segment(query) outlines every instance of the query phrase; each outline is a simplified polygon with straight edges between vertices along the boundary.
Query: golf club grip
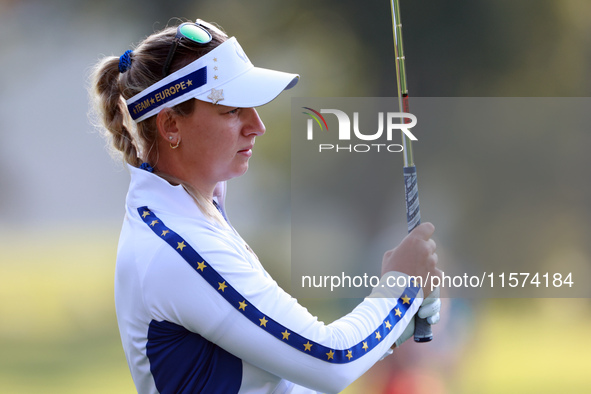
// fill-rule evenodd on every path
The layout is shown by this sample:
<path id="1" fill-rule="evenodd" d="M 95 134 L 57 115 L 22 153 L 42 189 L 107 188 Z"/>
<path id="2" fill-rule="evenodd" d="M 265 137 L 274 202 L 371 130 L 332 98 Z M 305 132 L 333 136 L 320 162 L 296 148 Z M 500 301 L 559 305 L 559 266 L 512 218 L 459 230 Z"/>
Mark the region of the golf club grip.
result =
<path id="1" fill-rule="evenodd" d="M 405 196 L 408 231 L 409 233 L 420 224 L 420 212 L 418 192 L 417 175 L 415 166 L 403 167 L 404 174 Z M 432 340 L 433 336 L 431 326 L 426 319 L 422 319 L 415 315 L 415 321 L 414 342 L 428 342 Z"/>

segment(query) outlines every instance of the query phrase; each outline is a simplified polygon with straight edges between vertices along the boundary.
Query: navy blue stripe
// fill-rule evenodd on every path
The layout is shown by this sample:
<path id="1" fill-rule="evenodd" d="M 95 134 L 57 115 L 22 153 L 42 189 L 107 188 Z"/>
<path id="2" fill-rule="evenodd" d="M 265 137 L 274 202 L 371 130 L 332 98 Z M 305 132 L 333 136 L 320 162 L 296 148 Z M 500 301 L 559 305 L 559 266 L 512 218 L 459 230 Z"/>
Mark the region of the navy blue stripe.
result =
<path id="1" fill-rule="evenodd" d="M 242 361 L 235 356 L 197 334 L 189 331 L 180 325 L 165 321 L 159 322 L 152 320 L 149 326 L 146 351 L 150 364 L 150 370 L 159 393 L 166 394 L 218 393 L 223 394 L 238 393 L 242 380 Z"/>
<path id="2" fill-rule="evenodd" d="M 419 286 L 410 286 L 406 288 L 401 298 L 379 326 L 367 337 L 357 344 L 347 349 L 333 349 L 310 340 L 292 331 L 265 315 L 249 302 L 236 290 L 206 261 L 181 237 L 162 223 L 162 221 L 146 206 L 138 208 L 139 214 L 143 221 L 151 228 L 153 232 L 165 241 L 183 257 L 187 263 L 197 271 L 214 289 L 249 320 L 271 335 L 296 349 L 319 359 L 333 363 L 346 363 L 357 359 L 378 345 L 390 331 L 404 316 L 413 302 L 420 288 Z"/>
<path id="3" fill-rule="evenodd" d="M 130 114 L 133 120 L 135 120 L 155 109 L 176 98 L 186 94 L 206 84 L 207 80 L 207 71 L 205 66 L 191 73 L 171 82 L 156 90 L 140 98 L 132 103 L 127 105 Z"/>

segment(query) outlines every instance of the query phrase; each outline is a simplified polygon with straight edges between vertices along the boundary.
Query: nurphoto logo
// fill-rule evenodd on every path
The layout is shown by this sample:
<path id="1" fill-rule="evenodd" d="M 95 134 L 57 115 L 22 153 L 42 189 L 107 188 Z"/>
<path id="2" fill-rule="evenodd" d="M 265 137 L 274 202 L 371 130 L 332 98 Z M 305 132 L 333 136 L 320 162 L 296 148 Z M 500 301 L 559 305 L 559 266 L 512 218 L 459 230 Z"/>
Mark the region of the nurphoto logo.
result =
<path id="1" fill-rule="evenodd" d="M 322 109 L 318 111 L 308 107 L 301 107 L 306 110 L 303 114 L 308 115 L 306 140 L 314 140 L 314 129 L 322 133 L 332 133 L 323 114 L 334 114 L 338 123 L 338 131 L 336 137 L 339 143 L 318 143 L 319 152 L 331 151 L 336 152 L 357 152 L 361 153 L 373 151 L 378 152 L 402 152 L 403 148 L 402 144 L 395 144 L 389 143 L 399 136 L 393 137 L 393 130 L 399 130 L 411 140 L 416 142 L 417 138 L 409 130 L 417 124 L 417 118 L 413 114 L 401 112 L 377 112 L 377 118 L 378 122 L 377 131 L 360 130 L 360 117 L 359 112 L 353 112 L 353 123 L 346 112 L 336 109 Z M 348 142 L 362 141 L 365 143 L 342 143 L 343 141 Z M 366 143 L 370 140 L 374 143 Z"/>

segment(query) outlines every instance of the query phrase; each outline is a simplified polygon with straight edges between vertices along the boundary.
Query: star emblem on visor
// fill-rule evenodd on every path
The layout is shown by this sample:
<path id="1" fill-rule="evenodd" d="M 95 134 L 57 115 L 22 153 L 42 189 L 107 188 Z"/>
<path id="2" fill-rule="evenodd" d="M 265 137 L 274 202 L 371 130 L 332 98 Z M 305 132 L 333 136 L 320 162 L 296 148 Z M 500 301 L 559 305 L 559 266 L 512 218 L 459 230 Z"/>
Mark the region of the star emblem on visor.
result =
<path id="1" fill-rule="evenodd" d="M 220 101 L 224 100 L 223 91 L 223 89 L 219 89 L 212 88 L 211 90 L 211 94 L 206 97 L 211 100 L 212 100 L 212 103 L 217 105 L 219 101 Z"/>

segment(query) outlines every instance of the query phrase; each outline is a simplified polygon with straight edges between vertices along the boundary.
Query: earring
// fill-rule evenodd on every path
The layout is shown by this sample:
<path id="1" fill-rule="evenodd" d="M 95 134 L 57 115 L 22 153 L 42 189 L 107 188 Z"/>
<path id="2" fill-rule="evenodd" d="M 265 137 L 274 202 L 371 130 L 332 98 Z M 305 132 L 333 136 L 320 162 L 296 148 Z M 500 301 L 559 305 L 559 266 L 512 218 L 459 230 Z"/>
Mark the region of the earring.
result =
<path id="1" fill-rule="evenodd" d="M 168 138 L 171 142 L 173 138 L 172 136 L 168 136 Z"/>
<path id="2" fill-rule="evenodd" d="M 169 144 L 171 149 L 175 149 L 178 148 L 181 142 L 181 139 L 179 135 L 179 138 L 176 144 L 177 145 L 172 145 L 172 143 Z M 169 138 L 172 139 L 172 137 Z"/>

